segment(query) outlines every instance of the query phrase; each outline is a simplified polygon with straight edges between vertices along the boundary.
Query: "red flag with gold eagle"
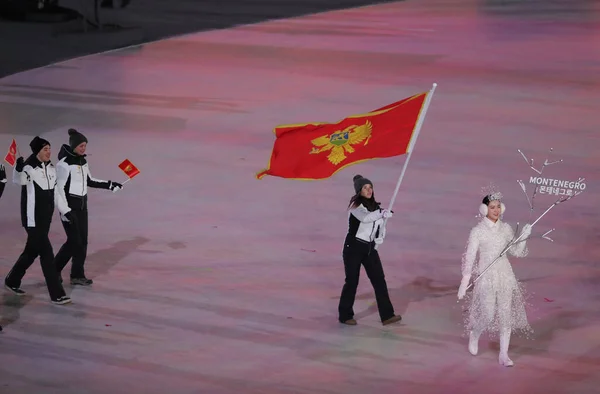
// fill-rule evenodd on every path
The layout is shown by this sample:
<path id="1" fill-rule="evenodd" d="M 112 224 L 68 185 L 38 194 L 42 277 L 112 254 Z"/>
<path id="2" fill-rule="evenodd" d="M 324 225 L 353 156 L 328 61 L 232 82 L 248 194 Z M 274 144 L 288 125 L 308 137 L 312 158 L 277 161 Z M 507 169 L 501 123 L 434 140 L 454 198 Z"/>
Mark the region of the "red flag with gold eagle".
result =
<path id="1" fill-rule="evenodd" d="M 285 178 L 306 180 L 327 178 L 347 166 L 371 159 L 391 157 L 407 153 L 416 130 L 417 122 L 424 105 L 428 92 L 424 92 L 364 114 L 350 116 L 337 123 L 315 123 L 278 126 L 274 131 L 276 137 L 268 168 L 256 174 L 257 180 L 268 175 Z"/>
<path id="2" fill-rule="evenodd" d="M 127 159 L 123 161 L 123 162 L 119 164 L 119 168 L 127 175 L 129 179 L 131 179 L 140 173 L 140 170 L 129 160 Z"/>
<path id="3" fill-rule="evenodd" d="M 4 159 L 7 163 L 13 167 L 14 167 L 16 162 L 17 157 L 17 144 L 15 140 L 16 139 L 13 139 L 8 151 L 8 152 Z"/>

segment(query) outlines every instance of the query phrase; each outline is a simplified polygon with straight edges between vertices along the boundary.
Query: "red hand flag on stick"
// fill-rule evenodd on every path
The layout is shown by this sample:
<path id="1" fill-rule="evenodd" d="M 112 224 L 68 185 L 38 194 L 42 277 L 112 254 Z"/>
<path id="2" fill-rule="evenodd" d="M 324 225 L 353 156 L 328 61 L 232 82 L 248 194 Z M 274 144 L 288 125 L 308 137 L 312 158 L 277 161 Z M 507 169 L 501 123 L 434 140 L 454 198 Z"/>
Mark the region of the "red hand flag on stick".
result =
<path id="1" fill-rule="evenodd" d="M 140 171 L 132 162 L 127 159 L 123 161 L 123 162 L 119 164 L 119 168 L 127 175 L 129 179 L 127 180 L 131 179 L 140 173 Z"/>
<path id="2" fill-rule="evenodd" d="M 13 139 L 8 152 L 4 159 L 7 163 L 13 167 L 15 166 L 17 155 L 17 145 L 15 139 Z"/>
<path id="3" fill-rule="evenodd" d="M 409 152 L 414 144 L 415 136 L 418 132 L 418 121 L 425 104 L 428 92 L 423 92 L 365 114 L 349 116 L 337 123 L 314 123 L 295 125 L 287 125 L 276 127 L 274 131 L 276 137 L 268 168 L 256 174 L 257 180 L 267 175 L 293 179 L 323 179 L 331 176 L 345 167 L 368 160 L 402 155 Z"/>

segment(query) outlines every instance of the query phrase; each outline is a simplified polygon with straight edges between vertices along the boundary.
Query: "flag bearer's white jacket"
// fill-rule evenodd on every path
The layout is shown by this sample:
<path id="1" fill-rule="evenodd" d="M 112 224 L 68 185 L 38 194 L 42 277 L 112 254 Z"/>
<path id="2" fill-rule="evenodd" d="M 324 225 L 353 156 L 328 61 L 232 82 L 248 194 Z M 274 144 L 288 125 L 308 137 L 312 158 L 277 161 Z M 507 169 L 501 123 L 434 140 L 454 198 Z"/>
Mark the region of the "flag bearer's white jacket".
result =
<path id="1" fill-rule="evenodd" d="M 353 236 L 357 239 L 368 243 L 373 241 L 380 236 L 379 232 L 382 230 L 383 220 L 383 212 L 380 208 L 372 212 L 368 211 L 366 207 L 362 204 L 357 207 L 349 211 L 349 230 L 348 235 Z"/>
<path id="2" fill-rule="evenodd" d="M 56 187 L 57 183 L 56 169 L 53 164 L 49 161 L 45 163 L 39 161 L 35 155 L 32 155 L 25 160 L 23 168 L 21 172 L 13 171 L 13 182 L 22 186 L 21 201 L 21 218 L 23 227 L 49 228 L 51 223 L 55 204 L 62 215 L 67 214 L 70 210 L 66 201 L 58 192 Z"/>
<path id="3" fill-rule="evenodd" d="M 87 197 L 88 187 L 104 189 L 111 189 L 111 181 L 100 180 L 92 177 L 90 171 L 85 155 L 78 155 L 74 153 L 70 146 L 66 144 L 62 146 L 58 156 L 59 160 L 57 164 L 57 182 L 59 191 L 68 203 L 70 208 L 77 210 L 82 210 L 87 209 Z"/>

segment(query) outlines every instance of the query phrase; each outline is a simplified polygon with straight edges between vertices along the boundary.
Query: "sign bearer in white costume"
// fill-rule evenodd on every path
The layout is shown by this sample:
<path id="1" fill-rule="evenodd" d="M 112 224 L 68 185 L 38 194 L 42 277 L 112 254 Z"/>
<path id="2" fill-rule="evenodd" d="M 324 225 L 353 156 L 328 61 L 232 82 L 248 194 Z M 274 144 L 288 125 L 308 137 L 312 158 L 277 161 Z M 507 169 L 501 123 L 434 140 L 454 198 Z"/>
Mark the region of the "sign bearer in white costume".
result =
<path id="1" fill-rule="evenodd" d="M 469 331 L 469 352 L 475 356 L 478 352 L 478 341 L 483 331 L 500 336 L 499 364 L 512 367 L 513 363 L 508 356 L 508 349 L 512 331 L 520 330 L 531 331 L 525 309 L 525 301 L 521 287 L 514 274 L 507 254 L 517 257 L 525 257 L 528 252 L 525 239 L 531 234 L 531 225 L 525 225 L 520 236 L 521 241 L 512 246 L 503 254 L 504 249 L 514 238 L 514 232 L 510 225 L 499 219 L 505 211 L 505 206 L 501 201 L 502 195 L 498 193 L 485 195 L 480 206 L 480 212 L 483 218 L 470 232 L 466 250 L 462 262 L 462 279 L 458 294 L 459 300 L 465 296 L 471 278 L 481 274 L 490 264 L 494 263 L 475 283 L 468 313 L 467 327 Z"/>

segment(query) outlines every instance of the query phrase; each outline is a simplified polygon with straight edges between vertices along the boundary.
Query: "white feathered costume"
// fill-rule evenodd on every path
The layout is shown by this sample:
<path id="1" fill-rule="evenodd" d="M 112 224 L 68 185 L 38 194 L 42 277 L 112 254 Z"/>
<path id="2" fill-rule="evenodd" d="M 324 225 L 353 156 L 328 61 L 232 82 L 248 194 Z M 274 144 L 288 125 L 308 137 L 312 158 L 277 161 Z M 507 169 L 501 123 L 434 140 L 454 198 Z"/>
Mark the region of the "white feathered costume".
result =
<path id="1" fill-rule="evenodd" d="M 525 299 L 522 287 L 516 279 L 507 255 L 511 255 L 515 257 L 525 257 L 528 253 L 526 241 L 522 241 L 511 247 L 474 285 L 473 292 L 470 299 L 466 325 L 470 335 L 469 350 L 474 356 L 478 352 L 478 340 L 481 334 L 486 331 L 491 335 L 498 334 L 500 338 L 500 349 L 499 362 L 506 366 L 513 366 L 512 362 L 507 355 L 511 332 L 518 331 L 531 333 L 533 329 L 529 325 L 525 308 Z M 480 274 L 495 260 L 514 237 L 514 232 L 511 226 L 498 219 L 495 223 L 485 216 L 470 232 L 465 253 L 462 260 L 462 279 L 458 297 L 462 299 L 471 278 L 475 279 Z M 531 232 L 531 226 L 526 225 L 523 229 L 521 240 L 525 240 Z M 480 257 L 476 263 L 477 252 Z"/>

